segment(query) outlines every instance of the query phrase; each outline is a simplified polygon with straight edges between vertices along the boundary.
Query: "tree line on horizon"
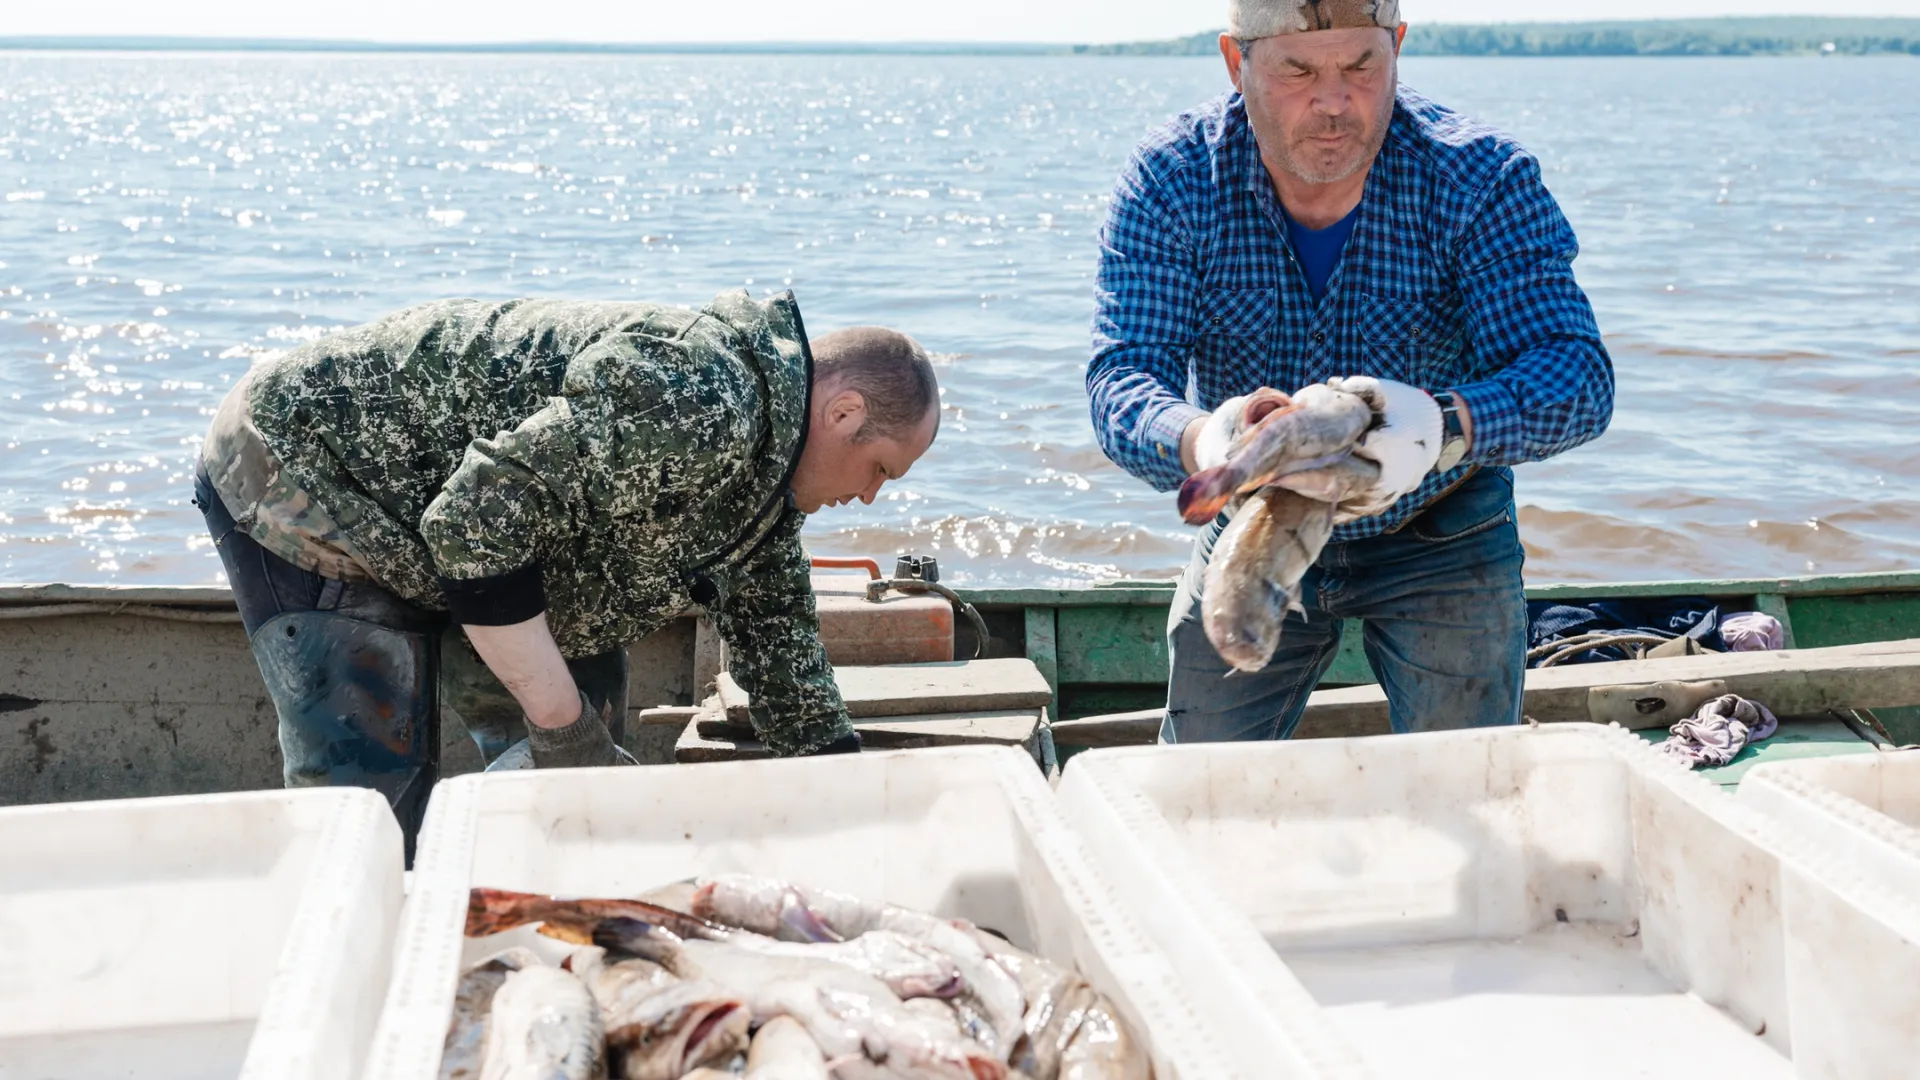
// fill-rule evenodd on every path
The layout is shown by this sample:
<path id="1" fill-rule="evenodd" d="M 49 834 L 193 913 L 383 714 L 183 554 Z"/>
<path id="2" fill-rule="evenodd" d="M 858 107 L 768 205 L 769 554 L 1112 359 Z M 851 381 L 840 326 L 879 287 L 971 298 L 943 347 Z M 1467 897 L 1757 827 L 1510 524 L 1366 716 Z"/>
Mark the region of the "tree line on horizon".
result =
<path id="1" fill-rule="evenodd" d="M 1593 23 L 1411 24 L 1403 52 L 1411 56 L 1703 56 L 1920 54 L 1920 19 L 1776 17 Z M 1217 51 L 1218 30 L 1169 41 L 1074 47 L 1078 55 L 1210 55 Z"/>

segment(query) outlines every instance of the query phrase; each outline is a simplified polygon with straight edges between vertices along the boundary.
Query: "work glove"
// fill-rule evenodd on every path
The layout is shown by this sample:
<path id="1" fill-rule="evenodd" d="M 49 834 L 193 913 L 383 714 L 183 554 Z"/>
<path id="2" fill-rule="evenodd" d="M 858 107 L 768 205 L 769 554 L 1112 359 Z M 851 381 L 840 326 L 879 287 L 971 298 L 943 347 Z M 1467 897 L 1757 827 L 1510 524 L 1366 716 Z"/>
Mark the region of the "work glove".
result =
<path id="1" fill-rule="evenodd" d="M 573 723 L 559 729 L 545 729 L 528 722 L 528 744 L 533 766 L 540 769 L 597 767 L 638 764 L 632 756 L 614 742 L 605 720 L 592 706 L 585 694 L 581 692 L 581 713 Z"/>
<path id="2" fill-rule="evenodd" d="M 1355 447 L 1354 455 L 1380 465 L 1381 477 L 1370 489 L 1352 495 L 1340 505 L 1336 520 L 1343 522 L 1376 516 L 1419 487 L 1438 462 L 1444 431 L 1441 408 L 1425 390 L 1402 383 L 1365 376 L 1328 379 L 1327 387 L 1363 398 L 1374 412 L 1374 423 Z M 1312 496 L 1312 473 L 1296 479 L 1282 478 L 1279 484 Z"/>
<path id="3" fill-rule="evenodd" d="M 1276 409 L 1290 404 L 1288 396 L 1277 391 L 1264 388 L 1252 394 L 1231 398 L 1210 414 L 1202 426 L 1195 443 L 1196 472 L 1202 472 L 1224 465 L 1230 458 L 1232 449 L 1242 435 Z"/>

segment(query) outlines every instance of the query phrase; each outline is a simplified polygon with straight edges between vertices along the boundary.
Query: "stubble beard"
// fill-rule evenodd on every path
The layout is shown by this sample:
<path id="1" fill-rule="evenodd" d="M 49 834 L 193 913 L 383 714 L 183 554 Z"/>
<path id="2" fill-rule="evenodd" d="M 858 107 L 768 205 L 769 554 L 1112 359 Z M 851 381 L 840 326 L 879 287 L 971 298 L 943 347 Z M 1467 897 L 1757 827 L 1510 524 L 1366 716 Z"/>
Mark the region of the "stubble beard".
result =
<path id="1" fill-rule="evenodd" d="M 1304 124 L 1286 139 L 1280 140 L 1274 163 L 1304 183 L 1322 185 L 1341 182 L 1370 167 L 1383 146 L 1391 123 L 1395 97 L 1387 95 L 1368 129 L 1363 127 L 1360 120 L 1355 116 L 1319 117 Z M 1310 142 L 1315 138 L 1333 134 L 1355 136 L 1359 141 L 1350 155 L 1330 161 Z"/>

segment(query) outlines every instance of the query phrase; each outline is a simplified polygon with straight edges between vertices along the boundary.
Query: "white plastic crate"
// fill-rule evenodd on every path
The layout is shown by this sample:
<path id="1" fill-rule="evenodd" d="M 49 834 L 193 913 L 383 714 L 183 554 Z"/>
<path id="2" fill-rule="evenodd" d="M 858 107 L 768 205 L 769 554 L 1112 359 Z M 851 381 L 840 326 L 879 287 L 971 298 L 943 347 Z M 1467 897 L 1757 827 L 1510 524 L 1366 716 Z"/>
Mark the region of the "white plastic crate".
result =
<path id="1" fill-rule="evenodd" d="M 149 1080 L 240 1076 L 260 1080 L 346 1080 L 358 1074 L 384 994 L 402 901 L 402 836 L 384 800 L 370 791 L 333 789 L 36 806 L 0 810 L 0 1080 L 89 1080 L 136 1076 Z"/>
<path id="2" fill-rule="evenodd" d="M 1798 1030 L 1818 1032 L 1796 1043 L 1796 1059 L 1817 1064 L 1821 1076 L 1920 1076 L 1920 917 L 1913 906 L 1920 897 L 1920 753 L 1902 752 L 1773 763 L 1754 768 L 1742 783 L 1739 797 L 1803 838 L 1824 860 L 1811 873 L 1787 867 L 1784 884 L 1790 918 L 1789 950 L 1790 1004 Z M 1876 912 L 1876 924 L 1861 928 L 1856 911 Z M 1886 1071 L 1883 1062 L 1904 1062 L 1902 1070 Z"/>
<path id="3" fill-rule="evenodd" d="M 1800 1013 L 1792 929 L 1815 924 L 1825 969 L 1849 974 L 1883 1001 L 1874 1016 L 1920 1007 L 1919 926 L 1906 906 L 1864 885 L 1776 824 L 1625 732 L 1581 724 L 1381 738 L 1092 752 L 1072 761 L 1060 789 L 1062 808 L 1131 912 L 1161 912 L 1148 926 L 1189 985 L 1207 993 L 1194 1004 L 1241 1038 L 1230 1047 L 1243 1069 L 1273 1053 L 1262 1041 L 1341 1046 L 1292 1075 L 1407 1077 L 1845 1077 L 1849 1080 L 1914 1076 L 1914 1054 L 1891 1055 L 1867 1025 L 1828 1010 Z"/>
<path id="4" fill-rule="evenodd" d="M 970 748 L 869 754 L 804 760 L 477 775 L 444 782 L 435 791 L 422 835 L 392 984 L 366 1074 L 372 1080 L 427 1080 L 437 1074 L 459 971 L 488 947 L 462 938 L 469 891 L 476 886 L 579 896 L 628 896 L 704 873 L 743 872 L 780 877 L 974 921 L 1054 960 L 1073 964 L 1116 1004 L 1153 1049 L 1160 1080 L 1224 1080 L 1238 1075 L 1220 1059 L 1207 1025 L 1189 1009 L 1167 963 L 1124 915 L 1060 816 L 1031 758 L 1010 748 Z"/>

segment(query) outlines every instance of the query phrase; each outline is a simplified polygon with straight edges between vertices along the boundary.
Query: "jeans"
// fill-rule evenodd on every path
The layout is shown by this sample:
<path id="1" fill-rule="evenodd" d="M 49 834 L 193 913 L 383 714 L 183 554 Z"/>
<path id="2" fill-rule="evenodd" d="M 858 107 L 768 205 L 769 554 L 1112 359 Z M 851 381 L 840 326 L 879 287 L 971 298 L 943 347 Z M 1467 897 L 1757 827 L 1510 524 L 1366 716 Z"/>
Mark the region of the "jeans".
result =
<path id="1" fill-rule="evenodd" d="M 444 613 L 422 609 L 373 582 L 345 582 L 308 571 L 262 548 L 236 524 L 202 469 L 196 475 L 195 498 L 221 558 L 252 649 L 276 711 L 285 786 L 362 786 L 386 795 L 406 834 L 409 857 L 438 769 L 441 724 L 449 719 L 466 729 L 489 763 L 526 734 L 521 708 Z M 612 716 L 614 740 L 622 740 L 628 678 L 625 650 L 567 661 L 576 683 L 596 709 Z"/>
<path id="2" fill-rule="evenodd" d="M 1301 585 L 1306 616 L 1288 614 L 1279 646 L 1267 668 L 1255 674 L 1235 672 L 1215 651 L 1200 622 L 1205 569 L 1225 520 L 1204 532 L 1177 592 L 1168 625 L 1171 670 L 1162 743 L 1192 743 L 1267 740 L 1291 738 L 1314 688 L 1337 656 L 1345 618 L 1361 619 L 1364 654 L 1388 697 L 1392 729 L 1402 733 L 1517 724 L 1520 720 L 1527 632 L 1526 607 L 1511 471 L 1481 471 L 1395 533 L 1328 546 Z"/>

